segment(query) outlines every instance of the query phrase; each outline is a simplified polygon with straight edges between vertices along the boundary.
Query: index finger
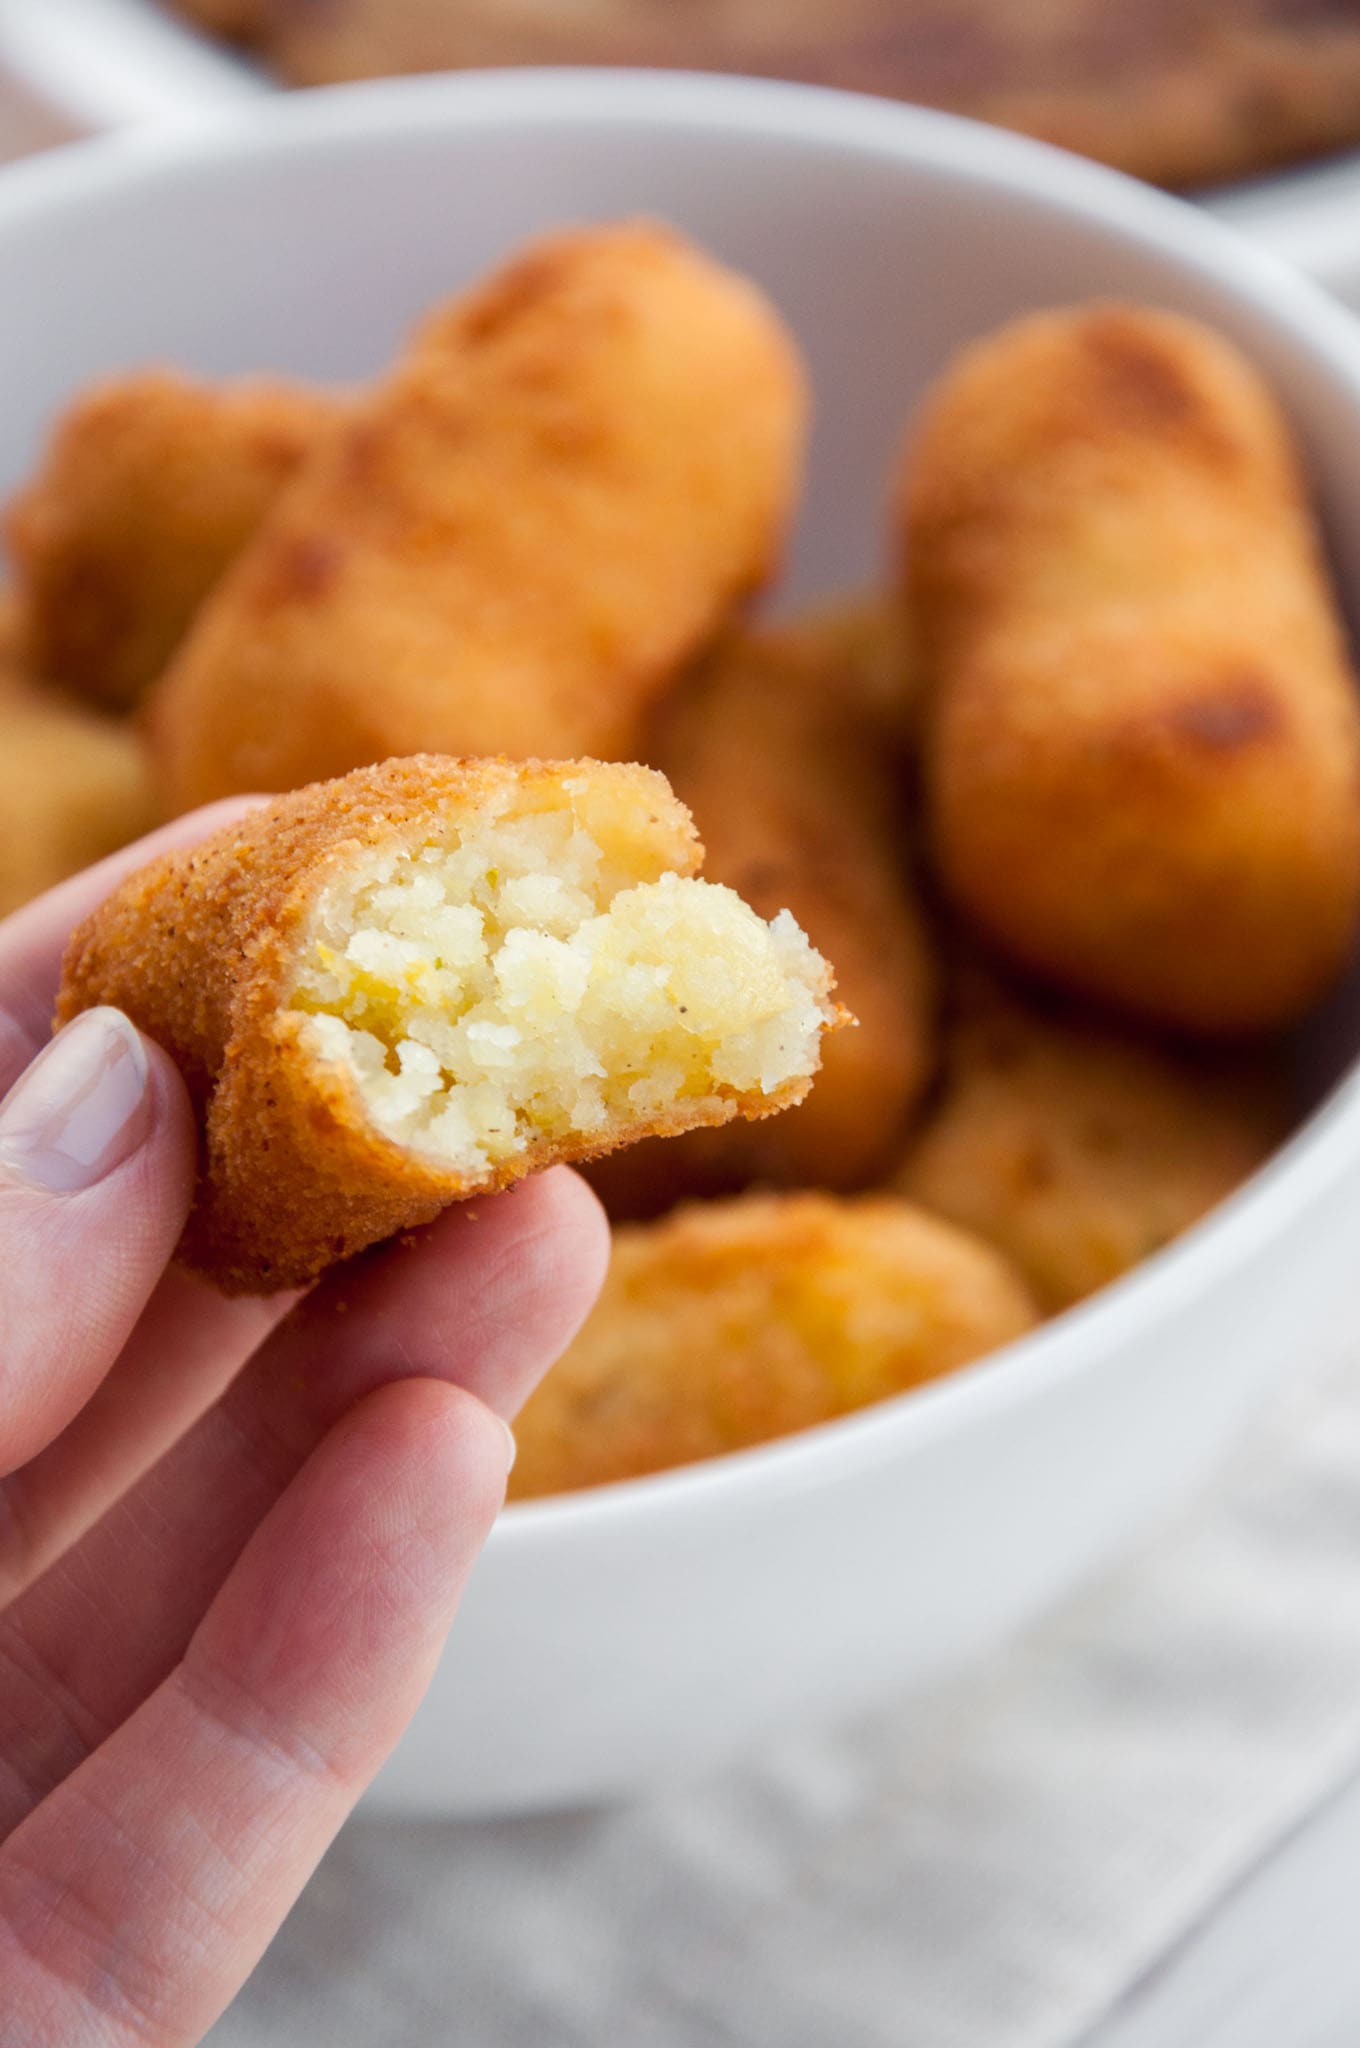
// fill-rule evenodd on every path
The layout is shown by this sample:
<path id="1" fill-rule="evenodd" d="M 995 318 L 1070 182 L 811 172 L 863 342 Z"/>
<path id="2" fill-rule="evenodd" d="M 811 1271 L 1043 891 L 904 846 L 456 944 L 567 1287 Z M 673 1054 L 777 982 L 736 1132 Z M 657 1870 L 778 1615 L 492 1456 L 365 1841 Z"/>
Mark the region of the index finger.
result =
<path id="1" fill-rule="evenodd" d="M 49 1038 L 63 954 L 72 930 L 128 875 L 167 850 L 191 844 L 245 814 L 266 799 L 256 796 L 226 798 L 176 819 L 51 890 L 0 922 L 0 1096 L 5 1092 Z"/>

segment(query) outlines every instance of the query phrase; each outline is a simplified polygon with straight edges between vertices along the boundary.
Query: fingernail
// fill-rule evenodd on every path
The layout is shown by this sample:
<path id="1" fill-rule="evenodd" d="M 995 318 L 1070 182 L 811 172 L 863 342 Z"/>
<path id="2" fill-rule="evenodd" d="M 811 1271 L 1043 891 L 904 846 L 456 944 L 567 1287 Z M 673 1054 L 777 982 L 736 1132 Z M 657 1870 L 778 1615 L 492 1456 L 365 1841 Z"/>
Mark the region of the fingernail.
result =
<path id="1" fill-rule="evenodd" d="M 507 1475 L 513 1470 L 517 1456 L 517 1441 L 511 1426 L 502 1418 L 498 1418 L 505 1433 L 507 1458 L 506 1467 Z"/>
<path id="2" fill-rule="evenodd" d="M 120 1010 L 102 1006 L 83 1013 L 67 1025 L 21 1076 L 0 1105 L 0 1172 L 43 1193 L 73 1193 L 92 1187 L 128 1159 L 147 1137 L 152 1117 L 147 1057 L 136 1030 Z"/>

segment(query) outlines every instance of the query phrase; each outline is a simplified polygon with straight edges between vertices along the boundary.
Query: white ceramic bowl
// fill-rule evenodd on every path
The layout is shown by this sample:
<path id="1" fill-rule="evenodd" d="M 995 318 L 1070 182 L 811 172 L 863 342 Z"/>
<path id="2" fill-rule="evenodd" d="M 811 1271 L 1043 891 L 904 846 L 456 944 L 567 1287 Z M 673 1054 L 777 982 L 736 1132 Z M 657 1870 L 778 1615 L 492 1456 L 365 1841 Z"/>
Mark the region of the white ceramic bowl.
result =
<path id="1" fill-rule="evenodd" d="M 961 341 L 1024 308 L 1114 291 L 1201 313 L 1238 337 L 1275 379 L 1307 448 L 1343 584 L 1360 599 L 1360 328 L 1307 284 L 1189 208 L 1060 154 L 948 117 L 802 88 L 704 77 L 519 73 L 388 83 L 264 104 L 205 128 L 119 137 L 21 167 L 0 179 L 0 488 L 22 474 L 54 409 L 86 378 L 121 365 L 168 358 L 211 373 L 261 367 L 348 377 L 381 364 L 415 314 L 530 232 L 558 221 L 648 211 L 672 218 L 771 289 L 809 355 L 820 410 L 808 502 L 787 588 L 799 597 L 866 579 L 878 565 L 884 472 L 916 393 Z M 1130 1544 L 1210 1467 L 1270 1384 L 1334 1339 L 1348 1312 L 1360 1233 L 1360 1085 L 1344 1074 L 1306 1128 L 1252 1184 L 1180 1244 L 1041 1333 L 935 1387 L 779 1444 L 654 1479 L 507 1511 L 494 1534 L 431 1692 L 372 1799 L 401 1811 L 481 1812 L 587 1800 L 710 1763 L 778 1725 L 868 1706 L 994 1646 L 1024 1619 Z M 1311 1063 L 1319 1093 L 1341 1070 L 1360 1032 L 1353 990 L 1315 1032 Z"/>
<path id="2" fill-rule="evenodd" d="M 169 10 L 163 0 L 0 0 L 0 103 L 7 76 L 39 132 L 89 133 L 144 119 L 215 110 L 280 89 L 269 69 Z M 1239 185 L 1215 188 L 1200 195 L 1201 202 L 1315 277 L 1353 305 L 1360 305 L 1360 151 L 1350 150 Z"/>

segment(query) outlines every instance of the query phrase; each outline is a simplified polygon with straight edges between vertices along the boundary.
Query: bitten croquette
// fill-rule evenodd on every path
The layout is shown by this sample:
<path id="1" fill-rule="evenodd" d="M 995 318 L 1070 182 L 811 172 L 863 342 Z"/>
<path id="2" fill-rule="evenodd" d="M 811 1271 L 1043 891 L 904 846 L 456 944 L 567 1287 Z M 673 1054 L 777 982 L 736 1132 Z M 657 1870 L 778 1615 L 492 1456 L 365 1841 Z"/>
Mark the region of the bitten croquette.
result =
<path id="1" fill-rule="evenodd" d="M 176 1059 L 205 1125 L 203 1173 L 180 1257 L 229 1292 L 261 1292 L 309 1283 L 331 1262 L 555 1161 L 584 1159 L 643 1136 L 772 1113 L 802 1099 L 818 1066 L 822 1033 L 837 1020 L 830 969 L 787 914 L 767 925 L 729 889 L 697 879 L 702 854 L 688 814 L 655 771 L 628 765 L 471 762 L 415 756 L 282 797 L 196 847 L 168 854 L 125 882 L 72 936 L 57 1019 L 99 1003 L 117 1004 Z"/>

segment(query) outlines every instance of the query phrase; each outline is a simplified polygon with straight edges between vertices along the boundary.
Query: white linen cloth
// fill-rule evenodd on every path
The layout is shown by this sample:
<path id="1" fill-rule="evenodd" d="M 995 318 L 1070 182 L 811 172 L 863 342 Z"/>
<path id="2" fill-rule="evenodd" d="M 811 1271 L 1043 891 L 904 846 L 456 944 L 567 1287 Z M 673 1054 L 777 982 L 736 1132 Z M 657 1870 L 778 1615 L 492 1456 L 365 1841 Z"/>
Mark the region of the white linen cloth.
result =
<path id="1" fill-rule="evenodd" d="M 1360 1357 L 1296 1386 L 1246 1443 L 1207 1496 L 1135 1561 L 1047 1621 L 986 1670 L 861 1725 L 784 1742 L 720 1779 L 627 1808 L 493 1824 L 352 1822 L 249 1987 L 210 2038 L 218 2048 L 867 2048 L 1071 2048 L 1204 1919 L 1264 1854 L 1360 1767 Z"/>

